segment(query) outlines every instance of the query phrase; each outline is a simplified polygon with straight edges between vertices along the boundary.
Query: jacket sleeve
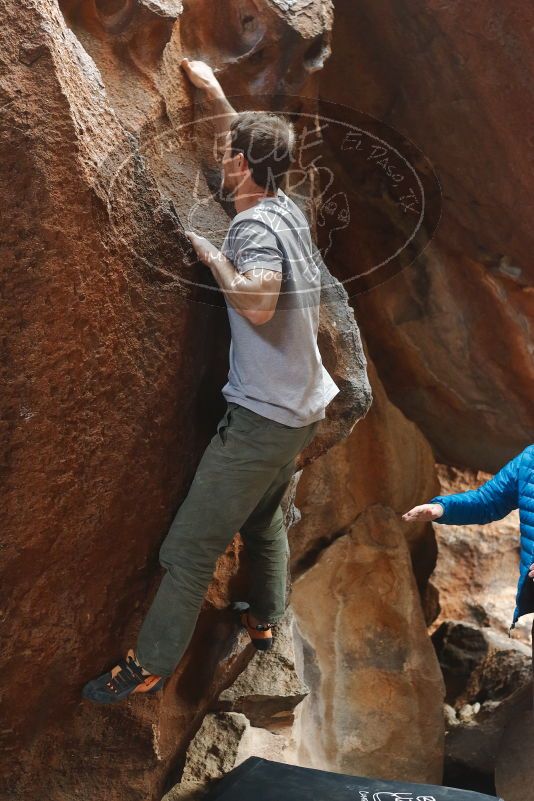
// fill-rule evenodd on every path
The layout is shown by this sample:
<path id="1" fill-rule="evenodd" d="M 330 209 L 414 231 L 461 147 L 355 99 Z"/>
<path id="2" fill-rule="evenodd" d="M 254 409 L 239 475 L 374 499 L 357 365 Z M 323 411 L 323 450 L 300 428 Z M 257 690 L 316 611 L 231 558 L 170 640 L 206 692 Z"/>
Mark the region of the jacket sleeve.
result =
<path id="1" fill-rule="evenodd" d="M 518 506 L 518 471 L 522 453 L 509 462 L 489 480 L 483 484 L 478 489 L 455 494 L 443 496 L 436 496 L 427 503 L 440 503 L 444 508 L 444 514 L 433 522 L 456 525 L 477 523 L 482 524 L 501 519 Z"/>

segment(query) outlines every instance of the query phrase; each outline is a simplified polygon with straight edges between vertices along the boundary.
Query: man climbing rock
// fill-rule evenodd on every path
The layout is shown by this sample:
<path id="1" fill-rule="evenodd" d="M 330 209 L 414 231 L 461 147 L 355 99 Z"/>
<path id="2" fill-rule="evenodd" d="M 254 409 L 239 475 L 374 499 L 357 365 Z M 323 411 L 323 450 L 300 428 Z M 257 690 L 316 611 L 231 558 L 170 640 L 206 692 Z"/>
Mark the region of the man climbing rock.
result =
<path id="1" fill-rule="evenodd" d="M 534 578 L 534 444 L 531 444 L 499 470 L 493 478 L 481 485 L 478 489 L 444 496 L 436 496 L 427 503 L 414 507 L 403 515 L 402 519 L 408 522 L 421 521 L 433 521 L 451 525 L 482 524 L 501 519 L 513 510 L 519 508 L 520 520 L 520 573 L 516 594 L 516 604 L 510 629 L 514 628 L 519 617 L 534 611 L 534 585 L 528 578 Z"/>
<path id="2" fill-rule="evenodd" d="M 236 614 L 258 650 L 267 650 L 272 644 L 272 627 L 285 612 L 288 541 L 280 504 L 296 467 L 295 457 L 310 443 L 327 406 L 339 390 L 323 366 L 317 343 L 321 281 L 307 219 L 280 185 L 294 159 L 295 132 L 292 124 L 281 116 L 265 112 L 234 112 L 211 68 L 203 62 L 183 59 L 182 66 L 190 80 L 213 103 L 222 159 L 222 186 L 234 202 L 236 213 L 220 251 L 208 239 L 186 231 L 198 258 L 208 266 L 224 295 L 231 327 L 230 366 L 227 382 L 222 391 L 228 406 L 200 461 L 192 483 L 158 552 L 166 572 L 141 628 L 136 645 L 111 670 L 84 685 L 83 697 L 99 703 L 115 703 L 134 693 L 154 693 L 174 671 L 190 641 L 217 560 L 239 530 L 249 555 L 251 584 L 248 602 L 235 604 Z"/>

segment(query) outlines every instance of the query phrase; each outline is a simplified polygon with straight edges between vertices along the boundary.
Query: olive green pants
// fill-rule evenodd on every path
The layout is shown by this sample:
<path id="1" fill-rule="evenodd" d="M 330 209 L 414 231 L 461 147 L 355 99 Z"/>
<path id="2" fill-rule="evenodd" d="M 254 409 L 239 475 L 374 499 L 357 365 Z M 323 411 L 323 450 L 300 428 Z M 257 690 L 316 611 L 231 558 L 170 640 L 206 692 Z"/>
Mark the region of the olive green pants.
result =
<path id="1" fill-rule="evenodd" d="M 285 612 L 289 546 L 280 503 L 296 469 L 295 458 L 314 436 L 319 421 L 297 428 L 276 422 L 231 401 L 200 461 L 188 493 L 177 513 L 159 552 L 159 559 L 166 572 L 141 628 L 135 653 L 142 666 L 161 677 L 171 675 L 185 651 L 192 636 L 203 599 L 212 578 L 217 558 L 223 553 L 237 531 L 241 533 L 249 558 L 251 570 L 249 600 L 251 614 L 263 621 L 276 622 Z"/>

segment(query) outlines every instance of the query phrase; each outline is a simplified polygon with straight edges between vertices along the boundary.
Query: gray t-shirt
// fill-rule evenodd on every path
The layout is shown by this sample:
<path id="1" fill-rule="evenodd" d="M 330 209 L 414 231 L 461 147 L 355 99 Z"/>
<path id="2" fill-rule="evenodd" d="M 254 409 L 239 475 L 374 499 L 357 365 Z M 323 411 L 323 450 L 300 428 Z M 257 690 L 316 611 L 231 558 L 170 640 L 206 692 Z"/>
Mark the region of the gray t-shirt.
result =
<path id="1" fill-rule="evenodd" d="M 300 427 L 325 417 L 325 408 L 340 390 L 323 366 L 317 343 L 319 316 L 321 278 L 319 269 L 312 255 L 313 244 L 307 220 L 294 201 L 279 188 L 276 197 L 264 198 L 254 206 L 235 215 L 221 248 L 224 255 L 230 259 L 240 274 L 256 267 L 282 272 L 279 297 L 274 315 L 268 322 L 256 326 L 236 311 L 225 296 L 231 328 L 230 365 L 227 384 L 221 389 L 225 399 L 242 405 L 265 417 L 292 427 Z"/>

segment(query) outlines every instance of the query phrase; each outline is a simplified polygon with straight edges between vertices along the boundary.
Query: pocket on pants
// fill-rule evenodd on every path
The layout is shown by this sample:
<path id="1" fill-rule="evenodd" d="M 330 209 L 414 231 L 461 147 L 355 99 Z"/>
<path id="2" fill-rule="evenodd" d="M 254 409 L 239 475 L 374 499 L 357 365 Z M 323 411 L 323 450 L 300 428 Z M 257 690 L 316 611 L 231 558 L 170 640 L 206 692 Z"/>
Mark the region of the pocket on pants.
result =
<path id="1" fill-rule="evenodd" d="M 309 427 L 309 431 L 303 446 L 302 445 L 302 449 L 306 448 L 309 445 L 316 435 L 319 424 L 321 420 L 311 423 Z"/>
<path id="2" fill-rule="evenodd" d="M 217 427 L 220 439 L 223 445 L 226 444 L 229 430 L 233 434 L 237 442 L 243 442 L 261 434 L 265 427 L 266 419 L 253 412 L 247 408 L 230 401 L 226 412 Z"/>
<path id="3" fill-rule="evenodd" d="M 217 434 L 218 434 L 222 444 L 224 445 L 226 441 L 227 431 L 230 421 L 230 419 L 233 409 L 232 407 L 228 406 L 223 416 L 217 425 Z"/>

